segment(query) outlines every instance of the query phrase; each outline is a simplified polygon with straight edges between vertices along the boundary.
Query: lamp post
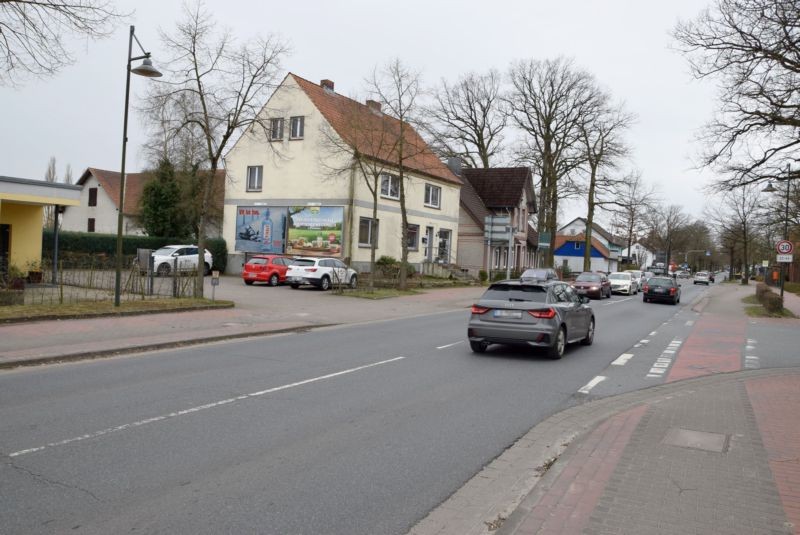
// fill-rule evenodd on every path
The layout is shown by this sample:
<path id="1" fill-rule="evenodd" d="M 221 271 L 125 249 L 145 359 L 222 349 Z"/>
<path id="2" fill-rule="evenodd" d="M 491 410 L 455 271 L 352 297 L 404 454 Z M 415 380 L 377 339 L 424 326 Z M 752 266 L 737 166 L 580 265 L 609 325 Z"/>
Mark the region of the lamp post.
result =
<path id="1" fill-rule="evenodd" d="M 125 173 L 128 116 L 131 72 L 146 77 L 161 77 L 162 73 L 153 67 L 149 52 L 145 51 L 135 34 L 135 27 L 131 25 L 130 30 L 128 55 L 126 71 L 126 81 L 123 130 L 119 198 L 116 246 L 116 260 L 114 306 L 119 307 L 120 303 L 122 266 L 123 262 L 122 248 L 124 199 L 126 178 Z M 132 58 L 132 47 L 134 39 L 143 54 Z M 143 60 L 142 64 L 135 68 L 131 68 L 132 61 Z"/>
<path id="2" fill-rule="evenodd" d="M 788 241 L 789 237 L 788 229 L 789 217 L 790 181 L 794 178 L 790 174 L 790 166 L 787 162 L 786 169 L 786 175 L 784 178 L 776 177 L 776 180 L 786 180 L 784 224 L 783 239 Z M 783 303 L 786 272 L 786 262 L 781 262 L 781 275 L 780 294 L 781 300 Z M 762 192 L 772 193 L 780 191 L 772 186 L 771 180 Z"/>

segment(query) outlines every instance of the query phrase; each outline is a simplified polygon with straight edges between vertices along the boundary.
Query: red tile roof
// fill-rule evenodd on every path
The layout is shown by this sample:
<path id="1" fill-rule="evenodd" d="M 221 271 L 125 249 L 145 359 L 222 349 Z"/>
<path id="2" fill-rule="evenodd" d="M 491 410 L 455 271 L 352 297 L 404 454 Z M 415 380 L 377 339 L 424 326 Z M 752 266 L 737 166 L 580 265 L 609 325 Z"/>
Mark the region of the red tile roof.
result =
<path id="1" fill-rule="evenodd" d="M 291 73 L 292 77 L 306 94 L 339 136 L 354 149 L 367 156 L 390 165 L 397 165 L 397 147 L 401 134 L 404 141 L 404 162 L 406 167 L 415 171 L 446 182 L 461 185 L 461 181 L 432 151 L 412 126 L 376 110 Z"/>
<path id="2" fill-rule="evenodd" d="M 123 214 L 136 217 L 140 212 L 140 202 L 145 184 L 154 178 L 152 173 L 126 173 L 124 207 Z M 81 176 L 76 185 L 82 186 L 90 176 L 94 176 L 108 196 L 113 201 L 115 208 L 119 208 L 120 172 L 118 172 L 89 167 Z M 218 170 L 216 175 L 214 196 L 221 209 L 224 199 L 224 190 L 225 170 Z"/>

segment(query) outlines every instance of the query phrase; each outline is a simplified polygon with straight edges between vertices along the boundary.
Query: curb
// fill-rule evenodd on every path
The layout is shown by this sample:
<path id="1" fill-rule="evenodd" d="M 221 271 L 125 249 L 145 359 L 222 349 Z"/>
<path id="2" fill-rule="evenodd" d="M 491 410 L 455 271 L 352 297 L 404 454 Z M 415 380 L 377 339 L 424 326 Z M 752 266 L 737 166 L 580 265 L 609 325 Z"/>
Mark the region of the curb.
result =
<path id="1" fill-rule="evenodd" d="M 229 303 L 214 305 L 201 305 L 190 307 L 186 307 L 171 309 L 143 310 L 139 311 L 123 311 L 104 313 L 89 313 L 60 315 L 24 316 L 16 318 L 9 318 L 0 320 L 0 325 L 26 323 L 33 323 L 39 321 L 68 320 L 77 319 L 90 319 L 104 317 L 119 317 L 168 313 L 174 313 L 200 311 L 235 308 L 235 303 L 231 301 Z"/>
<path id="2" fill-rule="evenodd" d="M 0 369 L 10 369 L 58 363 L 72 362 L 105 358 L 127 354 L 132 354 L 165 349 L 186 347 L 227 340 L 250 338 L 280 334 L 308 332 L 315 329 L 336 326 L 341 324 L 332 323 L 326 324 L 309 325 L 279 329 L 227 334 L 199 338 L 195 338 L 179 341 L 165 342 L 126 347 L 101 350 L 80 352 L 64 355 L 27 358 L 0 362 Z"/>

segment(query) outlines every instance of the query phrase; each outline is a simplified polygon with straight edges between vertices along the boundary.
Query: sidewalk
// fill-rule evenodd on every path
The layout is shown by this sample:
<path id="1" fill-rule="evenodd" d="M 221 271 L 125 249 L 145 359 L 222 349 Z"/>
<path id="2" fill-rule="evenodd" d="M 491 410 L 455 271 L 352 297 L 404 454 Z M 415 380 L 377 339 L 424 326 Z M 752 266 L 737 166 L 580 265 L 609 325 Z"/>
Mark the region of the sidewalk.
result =
<path id="1" fill-rule="evenodd" d="M 746 370 L 743 363 L 749 320 L 743 311 L 742 297 L 755 291 L 753 287 L 719 286 L 693 308 L 700 314 L 663 384 L 621 395 L 599 399 L 560 412 L 536 426 L 411 530 L 411 535 L 654 534 L 800 534 L 800 367 Z M 770 320 L 800 341 L 800 320 Z"/>
<path id="2" fill-rule="evenodd" d="M 101 357 L 116 354 L 182 346 L 219 340 L 299 331 L 333 325 L 349 324 L 466 309 L 483 293 L 484 288 L 478 286 L 427 290 L 423 293 L 384 300 L 359 299 L 306 288 L 295 290 L 288 287 L 245 286 L 239 277 L 224 277 L 215 292 L 216 299 L 236 301 L 236 308 L 68 320 L 49 320 L 15 324 L 0 324 L 0 369 L 26 365 Z M 211 287 L 206 287 L 205 296 L 211 297 Z"/>

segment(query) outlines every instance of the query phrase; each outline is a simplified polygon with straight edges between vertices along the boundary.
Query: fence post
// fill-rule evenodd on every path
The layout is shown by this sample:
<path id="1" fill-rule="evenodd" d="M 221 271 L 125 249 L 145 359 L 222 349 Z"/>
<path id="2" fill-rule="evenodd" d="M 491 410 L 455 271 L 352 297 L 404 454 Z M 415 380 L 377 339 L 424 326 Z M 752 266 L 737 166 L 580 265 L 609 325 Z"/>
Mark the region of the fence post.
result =
<path id="1" fill-rule="evenodd" d="M 172 277 L 173 283 L 173 298 L 178 298 L 178 261 L 177 257 L 173 257 L 173 267 L 172 271 L 173 279 Z"/>

